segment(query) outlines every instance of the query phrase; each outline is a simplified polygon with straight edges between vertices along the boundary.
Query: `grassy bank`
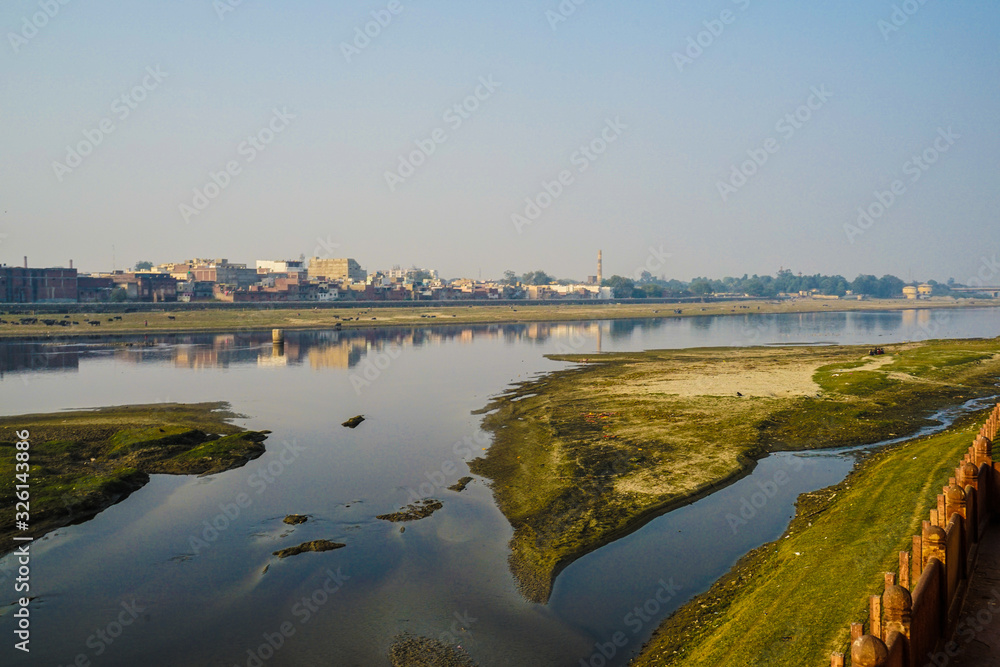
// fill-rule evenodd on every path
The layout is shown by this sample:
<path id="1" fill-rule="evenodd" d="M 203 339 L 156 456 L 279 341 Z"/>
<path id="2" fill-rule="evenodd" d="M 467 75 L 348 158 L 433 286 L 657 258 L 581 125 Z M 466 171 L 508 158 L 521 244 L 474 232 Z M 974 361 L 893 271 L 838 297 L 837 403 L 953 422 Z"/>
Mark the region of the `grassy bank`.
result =
<path id="1" fill-rule="evenodd" d="M 490 479 L 496 501 L 514 529 L 509 563 L 527 599 L 547 601 L 554 576 L 574 559 L 638 527 L 646 519 L 695 496 L 709 492 L 745 474 L 756 459 L 770 451 L 862 444 L 912 433 L 929 422 L 927 416 L 935 409 L 994 392 L 1000 369 L 1000 340 L 937 341 L 893 346 L 886 355 L 871 357 L 863 347 L 733 348 L 554 357 L 582 364 L 517 386 L 485 407 L 484 427 L 494 433 L 494 443 L 483 457 L 470 463 L 473 471 Z"/>
<path id="2" fill-rule="evenodd" d="M 44 314 L 6 314 L 0 308 L 0 336 L 64 336 L 213 331 L 288 329 L 325 329 L 339 325 L 344 328 L 454 324 L 512 323 L 591 320 L 595 319 L 664 318 L 706 315 L 760 313 L 793 313 L 868 310 L 898 310 L 914 308 L 953 308 L 999 306 L 995 301 L 939 298 L 917 302 L 898 299 L 858 301 L 844 300 L 821 300 L 804 298 L 786 301 L 689 303 L 565 304 L 536 302 L 513 305 L 393 308 L 365 307 L 358 308 L 312 309 L 308 307 L 262 310 L 249 306 L 245 309 L 177 310 L 110 314 L 93 311 L 66 315 Z M 21 319 L 37 317 L 37 323 L 22 324 Z M 55 321 L 68 321 L 66 326 L 57 325 Z M 98 321 L 100 325 L 92 325 L 87 321 Z"/>
<path id="3" fill-rule="evenodd" d="M 224 403 L 138 405 L 36 415 L 0 417 L 0 546 L 0 554 L 12 549 L 12 535 L 40 536 L 62 526 L 87 520 L 147 483 L 151 474 L 201 474 L 214 473 L 240 466 L 263 453 L 266 432 L 245 431 L 229 422 L 234 415 L 226 411 Z M 30 529 L 26 532 L 14 530 L 16 484 L 26 482 L 30 488 Z M 27 480 L 16 477 L 24 470 L 16 467 L 16 445 L 23 430 L 28 432 L 30 468 Z"/>
<path id="4" fill-rule="evenodd" d="M 868 458 L 840 485 L 799 497 L 796 518 L 782 538 L 751 553 L 711 589 L 676 612 L 659 629 L 633 664 L 653 667 L 671 665 L 725 667 L 760 665 L 796 667 L 828 664 L 831 651 L 845 651 L 849 641 L 848 623 L 867 619 L 867 596 L 882 593 L 882 571 L 896 571 L 899 551 L 907 549 L 939 494 L 987 413 L 966 418 L 944 433 L 909 441 Z"/>

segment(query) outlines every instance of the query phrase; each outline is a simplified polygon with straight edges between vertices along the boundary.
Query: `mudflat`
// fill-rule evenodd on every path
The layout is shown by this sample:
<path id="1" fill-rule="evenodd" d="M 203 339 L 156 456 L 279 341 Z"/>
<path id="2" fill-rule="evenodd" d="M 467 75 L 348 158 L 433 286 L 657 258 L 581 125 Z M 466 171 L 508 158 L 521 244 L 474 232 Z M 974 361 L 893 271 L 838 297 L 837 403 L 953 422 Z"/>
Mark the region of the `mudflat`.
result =
<path id="1" fill-rule="evenodd" d="M 483 408 L 485 428 L 494 434 L 494 445 L 470 466 L 473 472 L 488 479 L 499 507 L 514 528 L 509 563 L 524 595 L 533 602 L 547 601 L 555 575 L 572 560 L 638 528 L 654 516 L 731 483 L 751 470 L 756 460 L 769 452 L 864 444 L 913 433 L 929 423 L 932 411 L 970 398 L 995 394 L 1000 367 L 1000 340 L 927 341 L 887 347 L 885 355 L 873 356 L 861 346 L 707 348 L 596 355 L 552 356 L 578 365 L 513 387 Z"/>
<path id="2" fill-rule="evenodd" d="M 0 554 L 11 550 L 13 535 L 39 537 L 59 527 L 88 520 L 105 508 L 120 501 L 149 482 L 149 474 L 210 474 L 232 469 L 262 455 L 268 431 L 247 431 L 230 422 L 235 416 L 225 403 L 169 404 L 122 406 L 44 414 L 0 417 L 0 504 L 3 508 L 0 531 Z M 29 487 L 29 530 L 18 530 L 14 521 L 16 485 L 26 482 Z M 17 469 L 16 444 L 27 431 L 29 467 L 25 478 L 23 468 Z"/>

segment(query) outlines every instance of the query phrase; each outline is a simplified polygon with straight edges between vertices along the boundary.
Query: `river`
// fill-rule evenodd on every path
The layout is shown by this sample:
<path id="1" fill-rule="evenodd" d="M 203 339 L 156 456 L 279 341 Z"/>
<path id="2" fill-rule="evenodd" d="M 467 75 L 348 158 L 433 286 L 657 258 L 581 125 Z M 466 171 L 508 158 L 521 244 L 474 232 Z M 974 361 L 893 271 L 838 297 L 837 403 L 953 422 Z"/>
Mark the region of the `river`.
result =
<path id="1" fill-rule="evenodd" d="M 777 454 L 761 460 L 753 474 L 704 499 L 656 518 L 627 536 L 575 561 L 558 576 L 548 605 L 529 604 L 519 596 L 506 564 L 511 530 L 479 478 L 460 494 L 445 488 L 467 473 L 465 462 L 490 446 L 474 412 L 512 383 L 567 366 L 543 358 L 550 353 L 770 344 L 882 344 L 933 338 L 992 337 L 1000 333 L 1000 310 L 980 309 L 722 316 L 633 321 L 289 332 L 283 350 L 272 347 L 269 334 L 246 332 L 57 341 L 0 341 L 0 392 L 4 415 L 137 403 L 227 401 L 247 428 L 272 430 L 265 455 L 240 469 L 203 478 L 154 475 L 148 485 L 90 521 L 53 532 L 32 546 L 32 654 L 12 650 L 13 606 L 0 611 L 3 665 L 54 664 L 135 665 L 386 665 L 392 639 L 403 631 L 459 644 L 481 665 L 614 665 L 628 660 L 669 612 L 707 587 L 749 550 L 780 535 L 787 526 L 797 494 L 839 482 L 855 463 L 853 450 Z M 431 518 L 401 526 L 376 519 L 430 490 L 445 506 Z M 276 561 L 272 551 L 322 537 L 345 543 L 344 549 Z M 0 606 L 14 601 L 15 555 L 0 559 Z M 616 631 L 628 640 L 609 660 L 600 654 Z M 280 521 L 287 513 L 310 514 L 309 522 L 291 529 Z M 757 495 L 780 470 L 783 483 L 767 495 Z M 353 431 L 339 424 L 357 413 L 367 420 Z"/>

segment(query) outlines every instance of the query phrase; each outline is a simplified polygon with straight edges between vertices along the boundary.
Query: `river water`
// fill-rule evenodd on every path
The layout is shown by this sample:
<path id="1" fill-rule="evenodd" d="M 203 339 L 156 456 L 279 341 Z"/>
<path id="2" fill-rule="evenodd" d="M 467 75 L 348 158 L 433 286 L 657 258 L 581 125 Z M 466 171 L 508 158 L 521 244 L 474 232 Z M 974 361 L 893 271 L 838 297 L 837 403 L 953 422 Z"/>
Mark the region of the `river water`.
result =
<path id="1" fill-rule="evenodd" d="M 274 349 L 267 334 L 245 332 L 44 342 L 0 341 L 0 390 L 4 415 L 137 403 L 227 401 L 247 428 L 272 430 L 265 455 L 237 470 L 202 478 L 155 475 L 146 487 L 86 523 L 60 529 L 32 545 L 32 654 L 12 650 L 13 606 L 0 610 L 3 665 L 386 665 L 392 639 L 403 631 L 458 644 L 481 665 L 623 665 L 667 614 L 721 576 L 745 552 L 779 536 L 787 526 L 798 494 L 839 482 L 855 463 L 853 450 L 777 454 L 763 459 L 751 475 L 704 499 L 655 518 L 633 533 L 575 561 L 558 576 L 548 605 L 526 603 L 518 594 L 506 562 L 511 530 L 479 478 L 460 494 L 445 489 L 468 471 L 465 463 L 490 445 L 474 412 L 513 383 L 567 366 L 544 358 L 553 353 L 768 344 L 883 344 L 932 338 L 991 337 L 1000 334 L 1000 311 L 987 309 L 763 315 L 741 310 L 734 315 L 657 320 L 288 333 L 284 349 Z M 374 519 L 430 491 L 445 504 L 433 517 L 401 526 Z M 341 550 L 277 560 L 272 551 L 322 537 L 348 545 Z M 13 602 L 16 559 L 12 554 L 0 560 L 0 606 Z M 308 514 L 312 520 L 292 529 L 280 520 L 289 513 Z M 354 431 L 339 424 L 357 413 L 367 420 Z M 624 647 L 607 643 L 618 632 Z"/>

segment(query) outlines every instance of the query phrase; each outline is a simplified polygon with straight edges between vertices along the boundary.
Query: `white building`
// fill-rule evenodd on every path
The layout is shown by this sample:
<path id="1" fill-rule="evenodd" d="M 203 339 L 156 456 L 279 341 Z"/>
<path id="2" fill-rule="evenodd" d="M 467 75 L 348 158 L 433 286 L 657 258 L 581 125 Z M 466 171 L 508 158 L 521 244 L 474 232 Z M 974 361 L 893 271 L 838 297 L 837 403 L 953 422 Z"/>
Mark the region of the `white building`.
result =
<path id="1" fill-rule="evenodd" d="M 256 260 L 256 268 L 259 273 L 280 273 L 284 274 L 305 273 L 307 269 L 304 262 L 300 260 Z"/>

